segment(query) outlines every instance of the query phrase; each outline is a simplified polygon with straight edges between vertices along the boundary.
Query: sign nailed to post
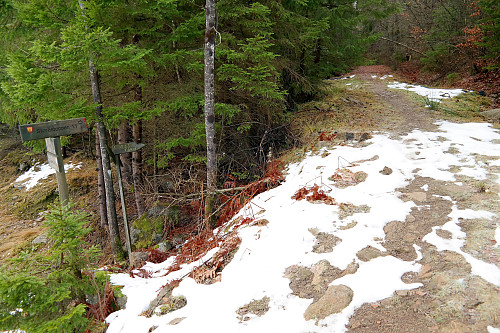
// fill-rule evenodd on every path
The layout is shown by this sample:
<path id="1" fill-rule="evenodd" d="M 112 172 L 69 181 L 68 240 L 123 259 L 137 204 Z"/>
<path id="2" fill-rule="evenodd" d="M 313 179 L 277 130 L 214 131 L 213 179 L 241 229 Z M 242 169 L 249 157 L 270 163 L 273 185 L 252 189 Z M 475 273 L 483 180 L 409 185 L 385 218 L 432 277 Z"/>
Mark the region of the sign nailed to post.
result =
<path id="1" fill-rule="evenodd" d="M 85 118 L 74 118 L 76 119 L 59 120 L 33 124 L 19 125 L 20 134 L 23 142 L 33 140 L 52 137 L 56 137 L 87 132 L 87 124 Z"/>
<path id="2" fill-rule="evenodd" d="M 65 176 L 60 137 L 73 134 L 83 133 L 88 131 L 85 117 L 72 119 L 53 121 L 23 125 L 19 125 L 19 129 L 22 142 L 44 138 L 46 143 L 48 163 L 56 172 L 56 176 L 58 184 L 61 206 L 66 206 L 69 202 L 69 194 L 67 182 Z"/>

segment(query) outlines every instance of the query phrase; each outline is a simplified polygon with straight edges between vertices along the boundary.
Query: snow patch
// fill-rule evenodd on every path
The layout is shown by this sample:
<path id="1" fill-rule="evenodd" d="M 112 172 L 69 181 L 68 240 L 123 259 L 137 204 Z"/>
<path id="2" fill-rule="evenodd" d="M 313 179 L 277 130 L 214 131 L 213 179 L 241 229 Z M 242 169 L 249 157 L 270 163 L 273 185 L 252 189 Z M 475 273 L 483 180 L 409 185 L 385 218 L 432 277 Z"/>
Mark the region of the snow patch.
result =
<path id="1" fill-rule="evenodd" d="M 427 98 L 431 101 L 439 102 L 443 99 L 448 98 L 452 98 L 466 91 L 462 89 L 449 89 L 433 88 L 429 88 L 417 85 L 413 85 L 405 83 L 402 83 L 395 81 L 392 83 L 388 84 L 388 87 L 394 89 L 401 89 L 411 91 L 416 93 Z"/>
<path id="2" fill-rule="evenodd" d="M 37 185 L 39 181 L 47 178 L 50 174 L 55 174 L 55 170 L 47 164 L 42 164 L 38 163 L 33 166 L 27 171 L 16 179 L 13 184 L 16 183 L 24 185 L 27 191 Z M 70 170 L 76 170 L 80 169 L 82 164 L 80 163 L 72 164 L 74 163 L 69 163 L 64 165 L 64 169 L 66 172 Z"/>

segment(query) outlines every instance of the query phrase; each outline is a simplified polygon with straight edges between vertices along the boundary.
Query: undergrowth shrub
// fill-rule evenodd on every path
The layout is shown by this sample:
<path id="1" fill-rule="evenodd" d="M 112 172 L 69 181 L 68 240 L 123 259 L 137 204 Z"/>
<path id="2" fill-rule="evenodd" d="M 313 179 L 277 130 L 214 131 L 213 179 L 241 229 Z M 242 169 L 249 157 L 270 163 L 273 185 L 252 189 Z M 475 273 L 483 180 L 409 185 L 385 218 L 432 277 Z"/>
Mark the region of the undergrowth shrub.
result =
<path id="1" fill-rule="evenodd" d="M 3 267 L 0 271 L 0 331 L 7 330 L 21 330 L 29 333 L 48 332 L 84 332 L 92 323 L 88 311 L 88 296 L 103 293 L 108 279 L 99 279 L 89 272 L 96 260 L 99 253 L 97 248 L 88 246 L 84 238 L 90 231 L 87 215 L 84 213 L 71 211 L 71 207 L 57 208 L 53 206 L 46 218 L 46 224 L 51 245 L 49 250 L 43 252 L 25 251 L 13 259 L 11 267 Z"/>

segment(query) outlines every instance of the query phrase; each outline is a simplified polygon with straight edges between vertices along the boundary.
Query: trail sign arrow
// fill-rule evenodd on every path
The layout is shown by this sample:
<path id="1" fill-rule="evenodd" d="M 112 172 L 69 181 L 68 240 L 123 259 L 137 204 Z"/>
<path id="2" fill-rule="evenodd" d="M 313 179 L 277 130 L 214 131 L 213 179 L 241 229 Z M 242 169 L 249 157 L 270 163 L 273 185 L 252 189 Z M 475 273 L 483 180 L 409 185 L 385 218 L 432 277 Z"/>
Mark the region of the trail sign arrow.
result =
<path id="1" fill-rule="evenodd" d="M 131 142 L 115 145 L 112 148 L 112 152 L 116 155 L 127 153 L 130 153 L 138 150 L 145 146 L 145 144 L 141 143 Z"/>

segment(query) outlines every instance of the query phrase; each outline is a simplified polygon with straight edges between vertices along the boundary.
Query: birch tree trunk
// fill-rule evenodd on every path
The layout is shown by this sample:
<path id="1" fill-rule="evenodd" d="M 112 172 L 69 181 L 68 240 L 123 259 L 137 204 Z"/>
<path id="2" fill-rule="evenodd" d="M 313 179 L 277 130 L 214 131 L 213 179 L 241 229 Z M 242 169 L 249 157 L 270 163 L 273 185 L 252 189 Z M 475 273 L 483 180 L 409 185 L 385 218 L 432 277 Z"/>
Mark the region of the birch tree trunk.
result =
<path id="1" fill-rule="evenodd" d="M 209 227 L 215 201 L 215 195 L 217 175 L 217 163 L 215 139 L 215 119 L 214 110 L 215 104 L 214 81 L 214 68 L 216 43 L 216 5 L 215 0 L 206 0 L 206 27 L 204 53 L 204 84 L 205 104 L 204 108 L 206 133 L 207 155 L 207 196 L 205 202 L 205 228 Z"/>

